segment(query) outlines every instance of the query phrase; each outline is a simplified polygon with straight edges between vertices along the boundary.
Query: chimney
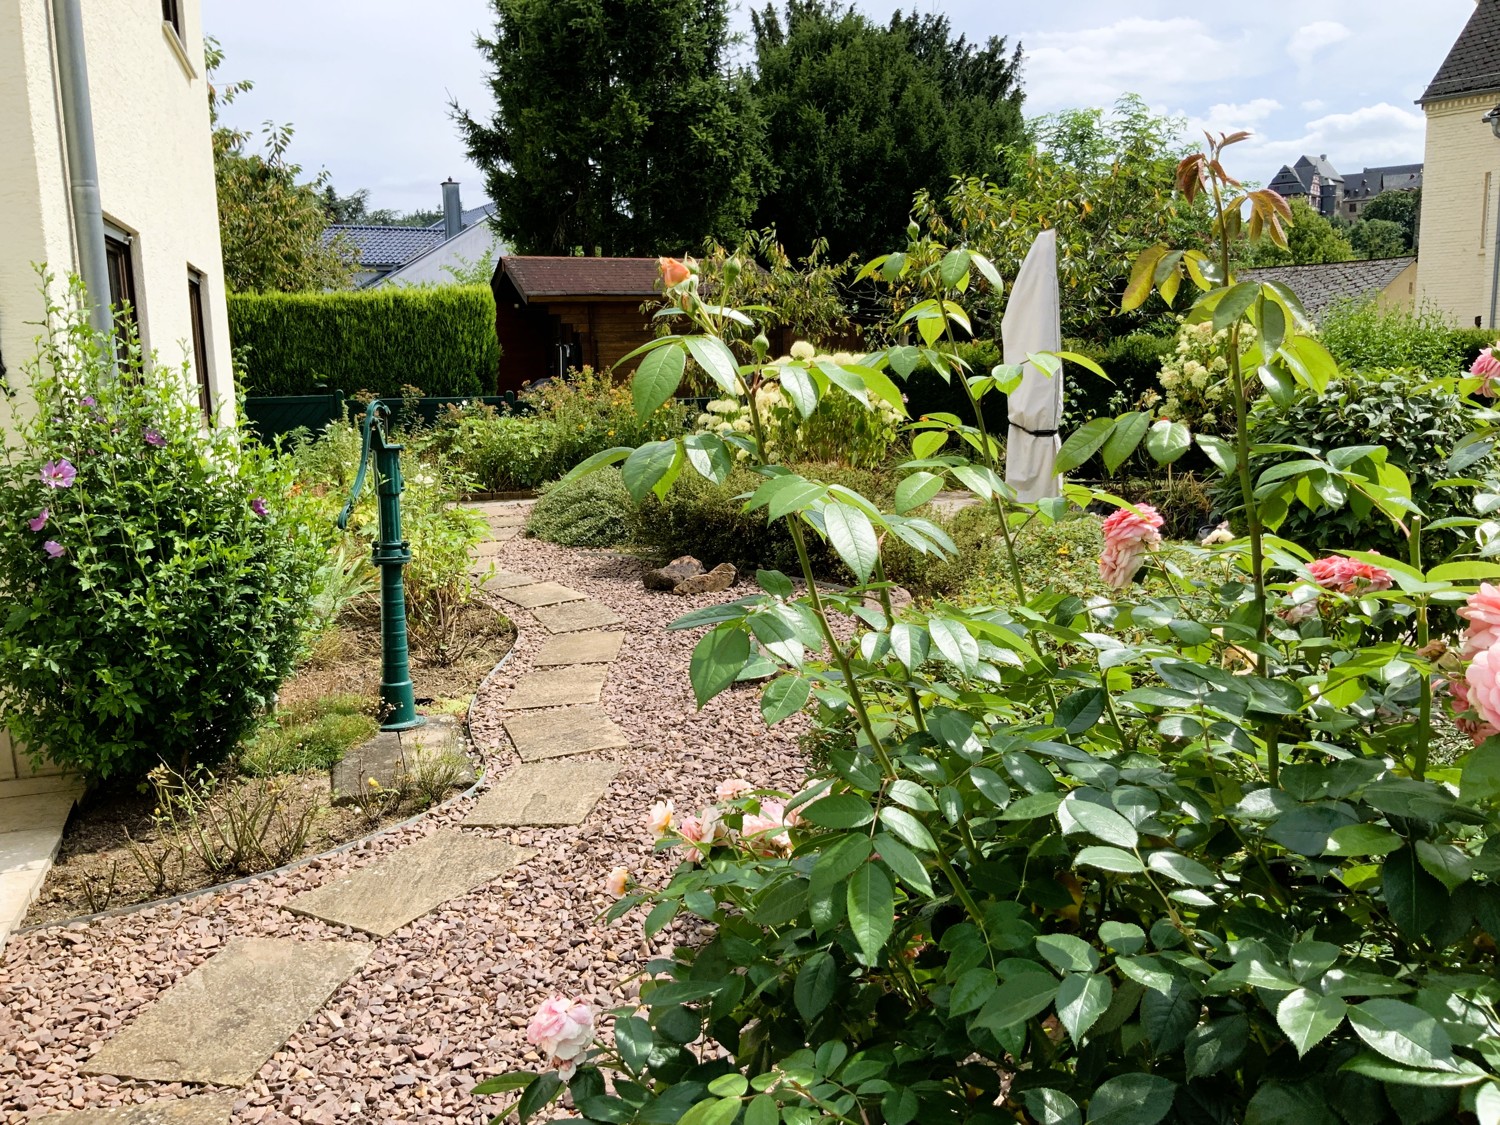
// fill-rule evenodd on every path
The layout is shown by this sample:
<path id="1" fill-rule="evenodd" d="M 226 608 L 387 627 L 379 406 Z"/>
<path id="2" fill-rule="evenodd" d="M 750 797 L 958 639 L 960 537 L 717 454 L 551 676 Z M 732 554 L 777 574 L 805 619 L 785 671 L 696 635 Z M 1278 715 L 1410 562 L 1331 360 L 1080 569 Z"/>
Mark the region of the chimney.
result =
<path id="1" fill-rule="evenodd" d="M 450 177 L 442 183 L 444 235 L 445 240 L 453 238 L 462 231 L 462 206 L 460 196 L 460 185 Z"/>

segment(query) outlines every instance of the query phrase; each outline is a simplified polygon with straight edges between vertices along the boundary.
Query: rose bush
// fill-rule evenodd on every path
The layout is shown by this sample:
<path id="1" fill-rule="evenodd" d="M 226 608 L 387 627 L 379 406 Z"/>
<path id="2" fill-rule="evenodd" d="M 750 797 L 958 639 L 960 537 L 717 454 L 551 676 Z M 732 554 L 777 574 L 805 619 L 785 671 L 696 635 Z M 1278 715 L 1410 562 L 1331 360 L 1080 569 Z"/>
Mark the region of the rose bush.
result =
<path id="1" fill-rule="evenodd" d="M 1148 512 L 1070 485 L 1069 499 L 1119 506 L 1112 557 L 1100 561 L 1118 594 L 1090 601 L 1027 585 L 1012 555 L 1016 527 L 1059 517 L 1064 501 L 1020 504 L 1000 479 L 993 436 L 949 418 L 914 423 L 911 460 L 892 511 L 766 460 L 756 392 L 775 382 L 807 413 L 827 394 L 899 399 L 892 377 L 914 359 L 896 349 L 855 364 L 737 363 L 717 335 L 730 309 L 701 302 L 691 273 L 669 294 L 698 329 L 650 344 L 634 385 L 643 412 L 673 393 L 689 352 L 754 418 L 750 434 L 702 435 L 603 453 L 578 471 L 616 462 L 636 495 L 665 489 L 684 467 L 720 480 L 743 449 L 762 479 L 746 506 L 786 525 L 798 548 L 805 593 L 781 572 L 758 572 L 759 593 L 687 614 L 675 627 L 701 630 L 689 673 L 700 704 L 727 689 L 759 653 L 779 665 L 760 700 L 768 724 L 807 708 L 841 737 L 801 793 L 783 795 L 722 783 L 712 808 L 682 819 L 664 802 L 651 815 L 658 846 L 685 856 L 667 886 L 627 888 L 609 918 L 643 907 L 648 936 L 686 915 L 712 924 L 647 967 L 638 1002 L 613 1012 L 613 1036 L 566 1085 L 586 1121 L 711 1125 L 972 1123 L 1346 1125 L 1500 1118 L 1500 989 L 1493 972 L 1500 928 L 1499 739 L 1488 737 L 1456 762 L 1434 759 L 1433 678 L 1462 686 L 1482 722 L 1500 718 L 1490 639 L 1500 566 L 1485 557 L 1494 528 L 1478 516 L 1451 517 L 1466 536 L 1451 560 L 1424 557 L 1424 519 L 1403 473 L 1370 447 L 1301 449 L 1297 467 L 1253 472 L 1249 375 L 1319 393 L 1338 372 L 1293 295 L 1275 283 L 1236 282 L 1229 267 L 1240 236 L 1281 236 L 1285 201 L 1226 179 L 1218 157 L 1235 135 L 1182 162 L 1180 190 L 1211 198 L 1218 253 L 1157 247 L 1140 255 L 1125 304 L 1197 290 L 1187 321 L 1223 330 L 1232 439 L 1130 415 L 1087 423 L 1063 445 L 1062 463 L 1080 464 L 1102 448 L 1170 460 L 1192 441 L 1240 488 L 1248 534 L 1208 551 L 1226 578 L 1190 582 L 1159 558 L 1147 585 L 1129 583 L 1157 533 Z M 1015 593 L 1005 604 L 891 609 L 881 556 L 886 541 L 948 551 L 941 529 L 909 513 L 946 486 L 965 487 L 997 511 Z M 1013 387 L 1018 371 L 967 372 L 951 345 L 966 319 L 953 294 L 998 278 L 978 254 L 927 244 L 878 260 L 864 270 L 926 295 L 904 315 L 923 341 L 911 348 L 978 398 Z M 1338 504 L 1355 494 L 1401 531 L 1402 558 L 1345 547 L 1324 560 L 1276 533 L 1291 505 Z M 475 1092 L 521 1091 L 519 1118 L 529 1120 L 564 1088 L 555 1071 L 501 1075 Z M 813 584 L 807 537 L 825 539 L 856 578 L 846 592 Z M 1431 636 L 1434 609 L 1466 607 L 1473 633 L 1459 652 Z"/>

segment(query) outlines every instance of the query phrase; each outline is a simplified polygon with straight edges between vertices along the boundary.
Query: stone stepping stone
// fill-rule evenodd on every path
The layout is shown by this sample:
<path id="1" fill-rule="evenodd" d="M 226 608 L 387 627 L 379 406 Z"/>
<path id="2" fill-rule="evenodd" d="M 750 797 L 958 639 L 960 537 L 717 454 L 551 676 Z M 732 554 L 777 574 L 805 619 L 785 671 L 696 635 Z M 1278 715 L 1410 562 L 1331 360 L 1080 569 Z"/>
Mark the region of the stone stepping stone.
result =
<path id="1" fill-rule="evenodd" d="M 448 754 L 463 755 L 464 740 L 459 719 L 449 715 L 429 715 L 423 726 L 400 732 L 380 732 L 371 740 L 346 752 L 342 759 L 330 767 L 332 801 L 335 805 L 361 802 L 373 788 L 398 789 L 407 784 L 406 775 L 419 770 L 424 758 L 436 758 Z M 464 785 L 471 783 L 475 774 L 465 755 L 465 766 L 457 775 Z"/>
<path id="2" fill-rule="evenodd" d="M 160 1099 L 138 1104 L 108 1109 L 97 1109 L 46 1115 L 36 1120 L 63 1125 L 227 1125 L 239 1093 L 231 1092 L 209 1094 L 176 1099 Z"/>
<path id="3" fill-rule="evenodd" d="M 485 513 L 485 518 L 492 530 L 503 527 L 523 527 L 529 517 L 529 510 L 511 509 Z"/>
<path id="4" fill-rule="evenodd" d="M 170 1082 L 187 1082 L 239 1087 L 248 1083 L 295 1031 L 320 1010 L 336 989 L 361 967 L 374 948 L 368 943 L 303 941 L 279 938 L 251 938 L 234 940 L 225 949 L 187 975 L 108 1042 L 83 1068 L 83 1073 Z"/>
<path id="5" fill-rule="evenodd" d="M 578 632 L 548 637 L 534 660 L 534 664 L 538 667 L 578 664 L 611 663 L 617 658 L 626 635 L 622 632 Z"/>
<path id="6" fill-rule="evenodd" d="M 546 581 L 527 586 L 510 587 L 497 592 L 501 598 L 524 608 L 531 609 L 568 602 L 584 600 L 587 595 L 555 582 Z"/>
<path id="7" fill-rule="evenodd" d="M 504 548 L 505 543 L 517 537 L 521 529 L 517 527 L 499 529 L 493 533 L 493 538 L 479 542 L 472 551 L 473 556 L 477 558 L 491 558 L 499 555 Z"/>
<path id="8" fill-rule="evenodd" d="M 593 600 L 585 600 L 535 608 L 532 612 L 537 621 L 553 634 L 603 629 L 622 624 L 622 618 L 611 609 Z"/>
<path id="9" fill-rule="evenodd" d="M 594 705 L 580 705 L 557 710 L 514 715 L 507 718 L 503 725 L 522 760 L 529 762 L 629 746 L 629 739 L 624 730 L 610 720 L 601 707 Z"/>
<path id="10" fill-rule="evenodd" d="M 451 899 L 460 898 L 489 883 L 535 853 L 504 842 L 451 829 L 441 829 L 421 841 L 388 854 L 319 888 L 298 895 L 285 905 L 288 910 L 384 938 Z"/>
<path id="11" fill-rule="evenodd" d="M 537 585 L 537 580 L 533 577 L 522 572 L 512 572 L 498 569 L 494 569 L 486 575 L 482 584 L 483 589 L 495 591 L 521 586 Z"/>
<path id="12" fill-rule="evenodd" d="M 583 704 L 599 703 L 607 669 L 597 666 L 572 665 L 544 671 L 533 671 L 519 677 L 514 691 L 502 706 L 503 710 L 522 710 Z"/>
<path id="13" fill-rule="evenodd" d="M 494 787 L 481 798 L 463 823 L 477 827 L 556 826 L 576 825 L 584 820 L 622 767 L 615 763 L 595 761 L 525 763 L 499 778 Z"/>

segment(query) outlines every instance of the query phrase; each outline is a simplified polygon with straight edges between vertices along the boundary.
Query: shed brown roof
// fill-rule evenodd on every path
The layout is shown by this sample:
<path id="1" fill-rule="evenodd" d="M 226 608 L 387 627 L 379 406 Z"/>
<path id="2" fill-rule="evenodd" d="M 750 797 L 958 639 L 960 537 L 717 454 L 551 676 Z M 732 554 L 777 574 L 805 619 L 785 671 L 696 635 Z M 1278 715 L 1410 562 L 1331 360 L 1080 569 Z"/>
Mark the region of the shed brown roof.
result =
<path id="1" fill-rule="evenodd" d="M 509 277 L 524 301 L 552 297 L 604 297 L 643 298 L 658 293 L 658 264 L 654 258 L 558 257 L 539 256 L 502 256 L 499 271 Z"/>

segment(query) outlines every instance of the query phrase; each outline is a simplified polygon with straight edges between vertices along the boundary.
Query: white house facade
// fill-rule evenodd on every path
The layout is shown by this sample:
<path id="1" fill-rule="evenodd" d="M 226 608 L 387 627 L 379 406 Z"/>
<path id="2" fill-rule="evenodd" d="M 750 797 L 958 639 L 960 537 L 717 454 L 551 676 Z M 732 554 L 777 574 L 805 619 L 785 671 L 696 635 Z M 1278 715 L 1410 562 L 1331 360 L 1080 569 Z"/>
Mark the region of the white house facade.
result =
<path id="1" fill-rule="evenodd" d="M 226 415 L 235 410 L 199 0 L 0 0 L 0 358 L 13 382 L 32 353 L 44 307 L 35 266 L 44 263 L 55 276 L 78 273 L 88 281 L 104 268 L 111 304 L 130 301 L 144 347 L 167 365 L 190 364 L 192 383 L 184 388 L 206 409 Z M 103 255 L 94 253 L 102 219 Z"/>

